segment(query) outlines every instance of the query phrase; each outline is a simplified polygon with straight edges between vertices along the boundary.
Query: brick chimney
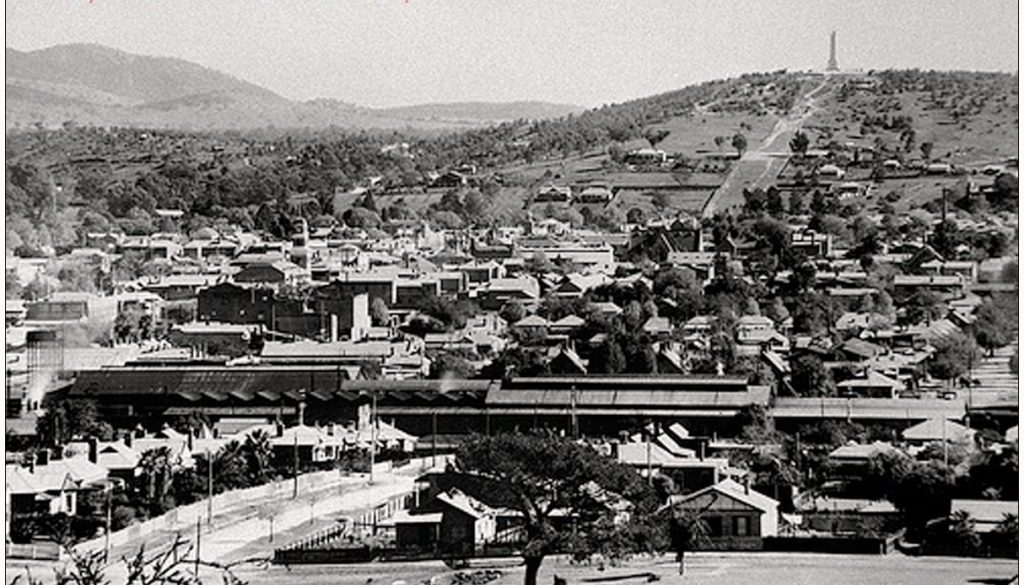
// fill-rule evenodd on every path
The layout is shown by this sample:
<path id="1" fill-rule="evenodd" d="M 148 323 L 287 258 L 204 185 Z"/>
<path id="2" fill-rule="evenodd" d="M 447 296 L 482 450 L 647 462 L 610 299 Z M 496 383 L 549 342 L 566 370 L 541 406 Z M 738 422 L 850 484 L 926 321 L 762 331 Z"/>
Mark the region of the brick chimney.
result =
<path id="1" fill-rule="evenodd" d="M 50 461 L 50 453 L 49 449 L 43 449 L 38 452 L 37 457 L 37 461 L 38 465 L 43 466 L 48 465 Z"/>

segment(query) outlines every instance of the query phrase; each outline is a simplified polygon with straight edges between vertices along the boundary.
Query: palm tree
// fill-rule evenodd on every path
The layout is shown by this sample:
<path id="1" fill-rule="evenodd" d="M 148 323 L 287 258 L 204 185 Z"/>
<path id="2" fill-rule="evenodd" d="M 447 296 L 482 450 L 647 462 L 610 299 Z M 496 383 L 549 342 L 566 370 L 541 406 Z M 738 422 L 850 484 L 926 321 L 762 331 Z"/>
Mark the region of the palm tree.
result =
<path id="1" fill-rule="evenodd" d="M 962 552 L 970 554 L 975 552 L 981 547 L 981 540 L 979 534 L 977 533 L 974 520 L 969 513 L 963 510 L 958 510 L 952 514 L 949 527 L 950 535 Z"/>
<path id="2" fill-rule="evenodd" d="M 172 462 L 173 456 L 171 449 L 167 445 L 146 451 L 142 456 L 138 464 L 142 489 L 148 501 L 156 503 L 163 502 L 164 498 L 170 493 L 173 476 Z"/>
<path id="3" fill-rule="evenodd" d="M 261 428 L 249 434 L 242 447 L 247 470 L 249 483 L 253 485 L 259 485 L 265 483 L 270 477 L 272 448 L 269 434 Z"/>

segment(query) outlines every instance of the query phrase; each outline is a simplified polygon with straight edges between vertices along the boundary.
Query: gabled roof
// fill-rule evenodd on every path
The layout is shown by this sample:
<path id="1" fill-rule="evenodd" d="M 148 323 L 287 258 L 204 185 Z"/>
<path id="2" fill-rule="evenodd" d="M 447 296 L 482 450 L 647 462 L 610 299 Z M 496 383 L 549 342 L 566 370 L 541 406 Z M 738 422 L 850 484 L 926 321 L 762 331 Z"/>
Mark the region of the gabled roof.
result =
<path id="1" fill-rule="evenodd" d="M 861 387 L 887 387 L 902 388 L 903 386 L 900 382 L 875 371 L 869 369 L 865 377 L 848 379 L 837 384 L 837 386 L 842 388 Z"/>
<path id="2" fill-rule="evenodd" d="M 544 318 L 534 314 L 535 315 L 530 315 L 516 322 L 513 327 L 549 327 L 549 322 Z"/>
<path id="3" fill-rule="evenodd" d="M 581 327 L 586 323 L 585 320 L 575 315 L 568 315 L 549 324 L 554 327 L 570 328 Z"/>
<path id="4" fill-rule="evenodd" d="M 748 489 L 732 479 L 726 479 L 716 484 L 707 487 L 687 495 L 670 497 L 668 507 L 674 507 L 684 504 L 689 501 L 694 500 L 710 493 L 718 493 L 738 501 L 766 513 L 773 513 L 777 510 L 779 502 L 752 489 Z"/>
<path id="5" fill-rule="evenodd" d="M 464 493 L 456 488 L 452 488 L 447 492 L 443 492 L 437 496 L 437 500 L 469 515 L 474 518 L 478 519 L 494 515 L 494 509 L 474 498 Z"/>
<path id="6" fill-rule="evenodd" d="M 889 443 L 877 441 L 869 444 L 862 444 L 852 443 L 838 447 L 828 454 L 830 459 L 865 460 L 877 454 L 887 452 L 895 452 L 899 450 Z"/>
<path id="7" fill-rule="evenodd" d="M 953 442 L 969 441 L 973 439 L 975 431 L 956 422 L 941 418 L 934 418 L 922 422 L 903 431 L 902 435 L 905 440 L 920 441 L 942 441 L 944 437 L 946 441 Z"/>

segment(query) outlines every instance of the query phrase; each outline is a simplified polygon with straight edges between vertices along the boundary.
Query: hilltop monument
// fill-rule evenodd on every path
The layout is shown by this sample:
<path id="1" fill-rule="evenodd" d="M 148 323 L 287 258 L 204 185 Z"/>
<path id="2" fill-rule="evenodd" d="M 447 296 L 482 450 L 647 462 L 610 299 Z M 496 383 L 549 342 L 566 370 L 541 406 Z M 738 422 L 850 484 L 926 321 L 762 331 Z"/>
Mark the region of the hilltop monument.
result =
<path id="1" fill-rule="evenodd" d="M 836 32 L 832 30 L 830 37 L 830 55 L 826 70 L 832 72 L 839 71 L 839 68 L 836 55 Z"/>

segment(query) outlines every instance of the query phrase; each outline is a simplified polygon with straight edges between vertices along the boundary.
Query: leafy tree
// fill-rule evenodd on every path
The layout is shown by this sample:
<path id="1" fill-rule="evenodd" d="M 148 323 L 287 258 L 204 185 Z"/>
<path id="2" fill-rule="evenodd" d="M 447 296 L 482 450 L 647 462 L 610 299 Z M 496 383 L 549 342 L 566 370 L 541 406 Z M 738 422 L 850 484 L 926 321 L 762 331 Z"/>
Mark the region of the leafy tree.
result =
<path id="1" fill-rule="evenodd" d="M 835 395 L 836 388 L 831 373 L 825 366 L 821 358 L 813 354 L 808 353 L 795 357 L 791 363 L 792 386 L 797 395 L 806 397 L 827 396 Z"/>
<path id="2" fill-rule="evenodd" d="M 805 155 L 810 145 L 810 140 L 807 134 L 803 130 L 798 130 L 790 141 L 789 145 L 792 152 L 802 157 Z"/>
<path id="3" fill-rule="evenodd" d="M 473 436 L 462 444 L 456 453 L 455 468 L 460 471 L 475 474 L 490 481 L 498 493 L 506 494 L 510 506 L 522 515 L 526 539 L 521 552 L 525 562 L 524 584 L 535 585 L 539 568 L 547 555 L 563 552 L 577 556 L 598 550 L 607 553 L 633 552 L 604 548 L 618 528 L 614 524 L 614 511 L 601 501 L 600 492 L 617 494 L 638 507 L 649 508 L 653 503 L 653 492 L 634 469 L 603 456 L 590 446 L 552 435 L 530 435 L 515 433 L 503 433 L 492 436 Z M 569 525 L 555 522 L 552 515 L 557 510 L 577 520 Z M 652 535 L 636 534 L 642 540 L 653 539 Z"/>
<path id="4" fill-rule="evenodd" d="M 505 303 L 499 310 L 499 316 L 509 324 L 513 324 L 525 318 L 527 314 L 526 309 L 520 301 L 514 299 Z"/>
<path id="5" fill-rule="evenodd" d="M 890 488 L 888 498 L 902 514 L 908 528 L 913 532 L 920 531 L 928 521 L 945 517 L 948 512 L 955 485 L 955 475 L 952 468 L 936 460 L 912 463 L 901 479 Z"/>
<path id="6" fill-rule="evenodd" d="M 789 213 L 792 215 L 802 215 L 806 213 L 807 209 L 803 193 L 800 191 L 794 191 L 790 193 L 789 202 Z"/>
<path id="7" fill-rule="evenodd" d="M 934 147 L 934 143 L 927 141 L 922 143 L 918 146 L 925 160 L 930 160 Z"/>
<path id="8" fill-rule="evenodd" d="M 435 379 L 444 379 L 448 378 L 459 379 L 468 379 L 473 377 L 476 373 L 476 369 L 465 356 L 453 352 L 445 351 L 433 355 L 430 370 L 430 378 Z"/>
<path id="9" fill-rule="evenodd" d="M 1011 342 L 1016 319 L 1012 319 L 1003 312 L 991 299 L 987 299 L 976 310 L 976 320 L 973 326 L 974 335 L 979 345 L 989 351 L 990 355 L 994 355 L 994 350 Z"/>
<path id="10" fill-rule="evenodd" d="M 96 403 L 90 400 L 72 399 L 62 399 L 46 407 L 46 411 L 37 420 L 37 431 L 42 445 L 55 446 L 62 445 L 72 440 L 93 437 L 103 440 L 110 440 L 114 433 L 110 424 L 102 420 Z"/>
<path id="11" fill-rule="evenodd" d="M 977 350 L 974 340 L 965 334 L 957 332 L 934 341 L 936 351 L 928 365 L 928 370 L 931 375 L 941 379 L 950 380 L 964 376 L 977 360 Z"/>
<path id="12" fill-rule="evenodd" d="M 747 139 L 742 133 L 738 132 L 731 138 L 731 144 L 734 149 L 736 149 L 738 154 L 742 157 L 747 148 L 748 144 Z"/>

